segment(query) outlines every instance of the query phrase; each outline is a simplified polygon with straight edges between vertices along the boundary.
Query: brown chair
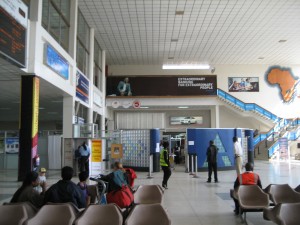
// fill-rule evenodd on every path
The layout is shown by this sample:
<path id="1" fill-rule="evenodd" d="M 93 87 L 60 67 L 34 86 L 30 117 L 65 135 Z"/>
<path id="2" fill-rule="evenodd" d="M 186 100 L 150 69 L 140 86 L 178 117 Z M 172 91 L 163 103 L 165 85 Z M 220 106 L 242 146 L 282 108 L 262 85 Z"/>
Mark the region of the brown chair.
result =
<path id="1" fill-rule="evenodd" d="M 80 217 L 75 221 L 75 225 L 122 225 L 123 221 L 123 217 L 120 209 L 117 205 L 113 204 L 108 204 L 106 205 L 90 205 Z"/>
<path id="2" fill-rule="evenodd" d="M 59 204 L 48 204 L 43 206 L 33 218 L 29 219 L 26 223 L 26 225 L 54 225 L 52 224 L 59 225 L 72 225 L 74 222 L 76 218 L 76 213 L 73 206 L 71 204 L 67 203 L 61 203 Z"/>
<path id="3" fill-rule="evenodd" d="M 276 205 L 280 203 L 293 203 L 300 202 L 300 193 L 297 192 L 293 189 L 287 184 L 272 184 L 274 185 L 270 185 L 269 190 L 270 198 L 272 202 Z"/>
<path id="4" fill-rule="evenodd" d="M 23 225 L 25 221 L 29 219 L 29 218 L 28 214 L 24 205 L 20 204 L 8 204 L 6 205 L 0 205 L 0 224 L 7 225 Z"/>
<path id="5" fill-rule="evenodd" d="M 270 220 L 275 223 L 279 225 L 299 225 L 300 221 L 300 203 L 279 203 L 273 208 L 268 209 L 264 209 L 263 214 L 264 219 L 266 220 Z"/>
<path id="6" fill-rule="evenodd" d="M 136 205 L 130 213 L 127 218 L 125 222 L 125 225 L 155 225 L 171 225 L 171 221 L 161 204 L 143 204 L 139 205 Z"/>
<path id="7" fill-rule="evenodd" d="M 247 225 L 246 214 L 248 212 L 257 212 L 262 211 L 269 206 L 269 197 L 261 188 L 256 185 L 241 185 L 238 190 L 237 195 L 240 207 L 240 217 L 243 212 L 244 214 L 244 218 L 242 218 L 242 222 L 243 220 Z"/>
<path id="8" fill-rule="evenodd" d="M 150 204 L 161 203 L 162 201 L 163 192 L 161 190 L 158 185 L 141 185 L 134 194 L 134 203 L 137 204 Z"/>

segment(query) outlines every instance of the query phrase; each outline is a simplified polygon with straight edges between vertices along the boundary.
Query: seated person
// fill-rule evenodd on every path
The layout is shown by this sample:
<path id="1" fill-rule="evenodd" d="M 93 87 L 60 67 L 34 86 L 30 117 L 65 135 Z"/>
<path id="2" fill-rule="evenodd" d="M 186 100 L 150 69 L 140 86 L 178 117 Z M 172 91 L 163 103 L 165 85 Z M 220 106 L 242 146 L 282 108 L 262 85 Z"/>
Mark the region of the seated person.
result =
<path id="1" fill-rule="evenodd" d="M 42 193 L 42 186 L 45 182 L 46 185 L 46 169 L 44 168 L 40 168 L 39 173 L 39 178 L 38 176 L 39 184 L 37 187 L 33 188 L 40 193 Z"/>
<path id="2" fill-rule="evenodd" d="M 131 96 L 132 94 L 130 85 L 129 80 L 129 78 L 125 78 L 124 81 L 120 81 L 117 87 L 117 95 L 120 96 Z"/>
<path id="3" fill-rule="evenodd" d="M 86 182 L 89 176 L 88 172 L 86 171 L 82 171 L 84 172 L 80 172 L 79 177 L 80 182 L 77 184 L 82 192 L 83 195 L 85 200 L 86 200 L 86 206 L 90 205 L 91 196 L 90 195 L 88 191 L 87 185 Z"/>
<path id="4" fill-rule="evenodd" d="M 79 208 L 85 208 L 86 206 L 86 201 L 80 189 L 76 184 L 71 181 L 73 174 L 74 173 L 73 168 L 66 166 L 62 168 L 61 173 L 62 180 L 60 180 L 55 184 L 53 185 L 46 191 L 44 201 L 45 203 L 49 202 L 56 203 L 65 203 L 70 202 L 72 203 Z"/>
<path id="5" fill-rule="evenodd" d="M 128 178 L 125 170 L 120 162 L 115 162 L 113 166 L 114 171 L 111 173 L 101 178 L 103 180 L 108 182 L 108 192 L 114 191 L 115 190 L 119 190 L 124 184 L 124 186 L 128 186 Z"/>
<path id="6" fill-rule="evenodd" d="M 234 186 L 234 190 L 230 190 L 231 197 L 233 198 L 235 205 L 235 209 L 234 211 L 237 216 L 239 213 L 239 204 L 237 195 L 238 187 L 241 185 L 258 185 L 261 189 L 262 187 L 259 175 L 253 172 L 253 164 L 251 163 L 246 163 L 245 167 L 246 171 L 238 176 L 235 181 Z"/>
<path id="7" fill-rule="evenodd" d="M 27 202 L 27 201 L 31 203 L 36 207 L 38 208 L 42 207 L 44 202 L 44 198 L 43 194 L 45 193 L 46 188 L 46 184 L 45 182 L 39 183 L 39 179 L 38 178 L 39 176 L 37 172 L 33 171 L 28 173 L 23 181 L 23 183 L 21 187 L 16 191 L 11 200 L 11 203 L 23 202 Z M 42 189 L 41 195 L 37 190 L 33 189 L 39 185 L 41 185 Z"/>

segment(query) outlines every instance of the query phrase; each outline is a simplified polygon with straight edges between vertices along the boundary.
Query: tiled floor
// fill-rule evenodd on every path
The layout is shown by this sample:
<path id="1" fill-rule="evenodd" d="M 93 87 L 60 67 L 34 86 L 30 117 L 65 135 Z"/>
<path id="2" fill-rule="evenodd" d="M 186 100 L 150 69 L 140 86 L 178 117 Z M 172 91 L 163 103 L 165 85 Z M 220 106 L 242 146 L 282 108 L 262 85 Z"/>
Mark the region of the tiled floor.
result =
<path id="1" fill-rule="evenodd" d="M 172 221 L 172 225 L 229 225 L 242 224 L 240 218 L 235 216 L 233 212 L 233 202 L 229 196 L 229 189 L 232 188 L 235 177 L 235 171 L 220 171 L 218 174 L 220 183 L 206 183 L 207 177 L 207 172 L 198 173 L 199 178 L 194 178 L 189 174 L 184 172 L 184 168 L 178 165 L 173 172 L 168 184 L 169 189 L 165 191 L 163 204 Z M 300 163 L 284 163 L 257 161 L 255 164 L 255 170 L 260 176 L 264 187 L 271 183 L 287 183 L 294 187 L 300 184 L 300 177 L 298 174 L 300 170 Z M 0 203 L 10 200 L 12 195 L 21 183 L 16 181 L 17 177 L 17 171 L 0 171 Z M 138 172 L 138 178 L 135 183 L 136 185 L 143 184 L 161 184 L 162 176 L 162 172 L 153 174 L 154 179 L 147 179 L 147 173 Z M 247 213 L 248 224 L 263 225 L 274 224 L 264 220 L 261 213 Z M 57 181 L 60 177 L 60 171 L 50 171 L 48 175 L 48 183 L 51 184 Z M 77 177 L 72 180 L 77 183 Z"/>

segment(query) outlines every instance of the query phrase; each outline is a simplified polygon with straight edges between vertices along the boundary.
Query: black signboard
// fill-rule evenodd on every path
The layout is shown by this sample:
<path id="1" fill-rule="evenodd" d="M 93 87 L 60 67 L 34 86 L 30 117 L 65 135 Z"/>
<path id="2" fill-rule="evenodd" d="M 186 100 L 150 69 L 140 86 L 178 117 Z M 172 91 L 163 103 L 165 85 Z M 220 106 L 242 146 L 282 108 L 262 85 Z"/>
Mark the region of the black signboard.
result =
<path id="1" fill-rule="evenodd" d="M 134 96 L 194 96 L 217 95 L 217 80 L 215 75 L 204 75 L 202 76 L 159 76 L 137 76 L 127 77 L 129 80 L 127 84 L 130 88 L 129 95 L 131 94 Z M 122 89 L 124 85 L 125 76 L 121 77 L 112 77 L 107 77 L 107 96 L 121 95 Z M 128 91 L 125 91 L 125 95 L 127 95 Z"/>
<path id="2" fill-rule="evenodd" d="M 17 65 L 21 67 L 25 67 L 25 54 L 26 32 L 26 28 L 24 27 L 18 22 L 8 13 L 1 7 L 0 8 L 0 54 L 17 64 Z"/>

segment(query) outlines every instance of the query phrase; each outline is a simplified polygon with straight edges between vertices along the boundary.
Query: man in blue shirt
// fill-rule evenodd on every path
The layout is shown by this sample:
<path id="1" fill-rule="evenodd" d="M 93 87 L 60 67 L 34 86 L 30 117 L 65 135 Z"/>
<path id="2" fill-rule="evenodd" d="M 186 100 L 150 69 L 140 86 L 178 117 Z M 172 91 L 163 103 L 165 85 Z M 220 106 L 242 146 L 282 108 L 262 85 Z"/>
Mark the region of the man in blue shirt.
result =
<path id="1" fill-rule="evenodd" d="M 79 151 L 81 156 L 79 162 L 80 160 L 80 172 L 87 171 L 89 174 L 89 161 L 90 153 L 90 149 L 88 145 L 86 145 L 86 142 L 82 142 L 84 143 L 80 146 Z"/>

